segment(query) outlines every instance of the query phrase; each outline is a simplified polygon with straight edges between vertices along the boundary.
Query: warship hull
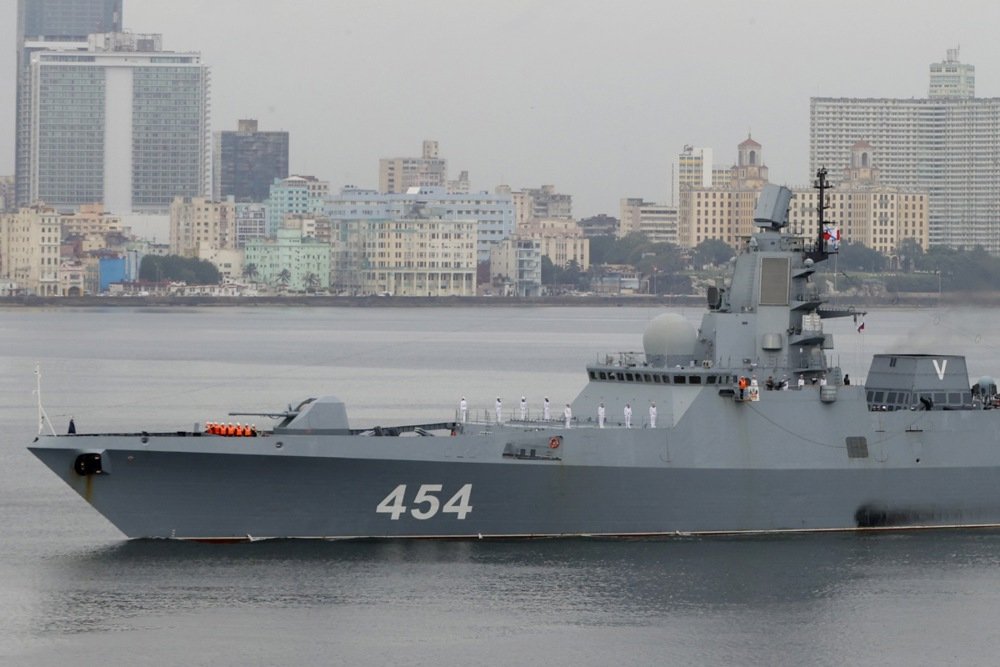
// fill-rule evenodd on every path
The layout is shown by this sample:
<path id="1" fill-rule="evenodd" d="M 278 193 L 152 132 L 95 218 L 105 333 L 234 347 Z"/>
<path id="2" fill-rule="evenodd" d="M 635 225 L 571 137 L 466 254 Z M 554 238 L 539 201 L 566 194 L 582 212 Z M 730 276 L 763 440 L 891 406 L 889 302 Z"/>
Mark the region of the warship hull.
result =
<path id="1" fill-rule="evenodd" d="M 539 424 L 469 425 L 458 436 L 418 437 L 269 433 L 253 438 L 225 438 L 194 433 L 54 436 L 40 437 L 30 450 L 127 536 L 200 540 L 525 537 L 674 535 L 679 534 L 847 530 L 1000 525 L 1000 411 L 870 412 L 861 387 L 844 390 L 835 405 L 822 403 L 817 390 L 763 392 L 758 403 L 740 403 L 703 389 L 673 428 L 565 428 Z M 74 466 L 79 456 L 100 454 L 102 472 L 81 476 Z M 865 457 L 848 457 L 844 428 L 870 448 Z"/>

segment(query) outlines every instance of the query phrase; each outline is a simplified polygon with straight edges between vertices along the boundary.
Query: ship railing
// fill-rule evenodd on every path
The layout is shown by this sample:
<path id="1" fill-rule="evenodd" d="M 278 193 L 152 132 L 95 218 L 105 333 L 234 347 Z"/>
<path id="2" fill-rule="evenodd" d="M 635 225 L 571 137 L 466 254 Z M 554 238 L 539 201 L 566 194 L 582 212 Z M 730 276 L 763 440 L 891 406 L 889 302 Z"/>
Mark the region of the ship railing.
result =
<path id="1" fill-rule="evenodd" d="M 549 419 L 545 419 L 538 409 L 533 415 L 529 409 L 522 420 L 518 410 L 509 414 L 505 411 L 498 422 L 495 412 L 487 409 L 469 410 L 465 423 L 480 426 L 493 426 L 517 428 L 566 428 L 566 423 L 563 414 L 558 414 L 553 410 Z M 600 428 L 596 414 L 583 417 L 575 415 L 570 419 L 570 429 Z M 612 419 L 609 415 L 606 419 L 604 428 L 625 428 L 624 416 L 616 416 Z M 631 429 L 643 429 L 649 427 L 649 421 L 645 418 L 639 418 L 637 409 L 631 424 Z M 461 415 L 456 411 L 456 422 L 462 424 Z M 663 427 L 663 423 L 659 423 L 657 427 Z"/>

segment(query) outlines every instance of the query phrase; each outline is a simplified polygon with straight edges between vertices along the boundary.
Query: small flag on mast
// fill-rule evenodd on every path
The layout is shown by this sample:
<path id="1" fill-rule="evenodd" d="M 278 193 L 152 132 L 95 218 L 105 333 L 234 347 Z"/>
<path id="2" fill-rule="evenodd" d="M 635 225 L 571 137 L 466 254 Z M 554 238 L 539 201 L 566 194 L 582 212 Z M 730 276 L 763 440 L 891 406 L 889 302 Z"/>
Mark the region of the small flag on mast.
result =
<path id="1" fill-rule="evenodd" d="M 860 325 L 858 326 L 857 331 L 860 333 L 864 331 L 865 327 L 865 323 L 862 321 Z"/>

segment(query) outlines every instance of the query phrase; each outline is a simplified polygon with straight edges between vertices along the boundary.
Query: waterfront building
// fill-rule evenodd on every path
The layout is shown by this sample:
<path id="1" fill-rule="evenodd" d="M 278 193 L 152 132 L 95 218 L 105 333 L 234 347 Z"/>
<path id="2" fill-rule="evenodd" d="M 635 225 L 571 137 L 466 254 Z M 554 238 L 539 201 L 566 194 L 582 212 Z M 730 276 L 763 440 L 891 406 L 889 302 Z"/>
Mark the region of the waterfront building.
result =
<path id="1" fill-rule="evenodd" d="M 282 228 L 286 216 L 294 214 L 314 215 L 323 212 L 325 201 L 329 196 L 329 182 L 320 180 L 313 176 L 294 175 L 287 178 L 274 180 L 271 184 L 267 201 L 267 236 L 274 236 L 277 230 Z"/>
<path id="2" fill-rule="evenodd" d="M 302 230 L 293 226 L 278 229 L 273 238 L 249 239 L 244 250 L 244 267 L 254 266 L 256 278 L 254 282 L 282 291 L 301 292 L 327 290 L 330 285 L 331 263 L 331 246 L 303 235 Z"/>
<path id="3" fill-rule="evenodd" d="M 514 230 L 514 209 L 511 195 L 506 193 L 492 194 L 485 192 L 462 194 L 449 193 L 442 187 L 415 187 L 402 194 L 382 194 L 369 190 L 364 190 L 348 186 L 342 189 L 338 195 L 328 199 L 325 208 L 326 216 L 334 221 L 369 220 L 382 221 L 402 219 L 413 217 L 438 217 L 444 220 L 475 221 L 477 228 L 477 261 L 484 262 L 489 260 L 491 246 L 511 236 Z"/>
<path id="4" fill-rule="evenodd" d="M 622 198 L 620 202 L 620 222 L 618 232 L 619 238 L 636 232 L 644 234 L 649 241 L 656 243 L 666 242 L 679 245 L 678 224 L 678 207 L 671 205 L 644 201 L 640 198 Z"/>
<path id="5" fill-rule="evenodd" d="M 54 208 L 40 205 L 24 207 L 17 212 L 0 215 L 0 279 L 13 285 L 12 289 L 19 293 L 43 296 L 57 296 L 61 294 L 59 277 L 61 238 L 61 216 Z"/>
<path id="6" fill-rule="evenodd" d="M 189 257 L 199 257 L 201 247 L 219 249 L 235 247 L 235 203 L 232 198 L 216 202 L 203 197 L 176 197 L 170 207 L 170 250 L 171 254 Z"/>
<path id="7" fill-rule="evenodd" d="M 379 170 L 379 191 L 383 194 L 404 194 L 411 188 L 436 187 L 447 188 L 447 161 L 439 156 L 438 142 L 433 140 L 423 140 L 422 157 L 401 157 L 380 159 Z"/>
<path id="8" fill-rule="evenodd" d="M 31 81 L 29 65 L 31 53 L 39 50 L 68 49 L 86 50 L 88 35 L 96 33 L 120 32 L 122 28 L 122 0 L 17 0 L 16 36 L 17 44 L 15 111 L 15 187 L 6 204 L 7 210 L 14 211 L 16 207 L 30 204 L 29 160 L 31 141 Z"/>
<path id="9" fill-rule="evenodd" d="M 541 219 L 524 225 L 515 237 L 519 239 L 528 239 L 538 241 L 542 256 L 547 256 L 554 266 L 564 269 L 573 261 L 582 272 L 588 270 L 590 265 L 589 252 L 589 241 L 573 220 L 559 219 Z"/>
<path id="10" fill-rule="evenodd" d="M 26 174 L 26 198 L 65 210 L 89 203 L 103 203 L 108 210 L 118 213 L 134 211 L 166 211 L 174 196 L 198 196 L 207 191 L 208 157 L 208 70 L 197 53 L 163 52 L 160 35 L 107 33 L 88 36 L 86 49 L 32 50 L 26 73 L 30 90 L 27 153 L 21 174 Z"/>
<path id="11" fill-rule="evenodd" d="M 270 189 L 275 180 L 279 181 L 288 177 L 289 147 L 289 134 L 285 131 L 258 131 L 258 121 L 252 119 L 240 119 L 236 131 L 221 131 L 214 134 L 212 198 L 219 201 L 231 195 L 237 203 L 248 202 L 264 202 L 270 195 Z"/>
<path id="12" fill-rule="evenodd" d="M 536 297 L 542 294 L 541 262 L 542 252 L 540 239 L 520 238 L 510 238 L 492 246 L 490 258 L 490 274 L 492 283 L 502 283 L 514 295 L 521 297 Z"/>
<path id="13" fill-rule="evenodd" d="M 1000 160 L 1000 98 L 976 98 L 974 68 L 958 61 L 958 49 L 949 51 L 945 61 L 930 66 L 929 98 L 845 98 L 813 97 L 810 102 L 810 176 L 821 168 L 848 164 L 855 142 L 867 139 L 877 152 L 881 183 L 890 187 L 927 192 L 929 209 L 929 244 L 969 249 L 979 245 L 994 255 L 1000 254 L 1000 174 Z"/>
<path id="14" fill-rule="evenodd" d="M 334 220 L 334 289 L 340 293 L 355 294 L 388 294 L 396 296 L 474 296 L 476 292 L 477 262 L 477 222 L 473 220 L 458 220 L 429 216 L 374 220 Z"/>
<path id="15" fill-rule="evenodd" d="M 221 282 L 226 283 L 240 282 L 244 277 L 244 250 L 232 248 L 223 248 L 207 245 L 198 245 L 196 258 L 212 263 L 220 273 Z"/>

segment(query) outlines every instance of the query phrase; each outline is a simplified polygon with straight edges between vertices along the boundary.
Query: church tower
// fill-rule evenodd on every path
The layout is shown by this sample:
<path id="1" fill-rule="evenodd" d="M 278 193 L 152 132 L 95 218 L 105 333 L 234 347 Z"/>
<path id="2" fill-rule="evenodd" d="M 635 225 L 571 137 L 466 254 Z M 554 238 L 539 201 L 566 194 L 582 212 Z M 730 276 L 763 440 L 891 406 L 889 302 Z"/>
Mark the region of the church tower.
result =
<path id="1" fill-rule="evenodd" d="M 873 165 L 873 146 L 865 140 L 860 140 L 851 147 L 851 159 L 844 175 L 844 181 L 861 184 L 871 184 L 876 185 L 880 182 L 879 169 Z"/>
<path id="2" fill-rule="evenodd" d="M 748 138 L 738 145 L 738 163 L 732 170 L 732 186 L 741 189 L 759 189 L 768 183 L 768 168 L 763 164 L 761 144 L 752 139 L 748 133 Z"/>

